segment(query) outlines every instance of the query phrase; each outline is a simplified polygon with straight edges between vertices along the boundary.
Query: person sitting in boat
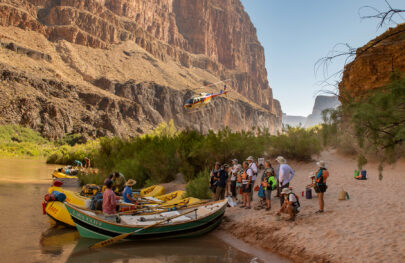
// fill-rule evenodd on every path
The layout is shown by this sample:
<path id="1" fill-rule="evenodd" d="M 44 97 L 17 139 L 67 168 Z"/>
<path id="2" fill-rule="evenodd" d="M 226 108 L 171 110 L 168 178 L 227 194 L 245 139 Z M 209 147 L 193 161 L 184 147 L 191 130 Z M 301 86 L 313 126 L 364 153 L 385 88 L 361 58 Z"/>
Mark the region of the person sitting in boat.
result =
<path id="1" fill-rule="evenodd" d="M 119 198 L 121 197 L 116 196 L 114 192 L 112 190 L 113 185 L 113 181 L 109 180 L 107 180 L 106 183 L 106 188 L 103 194 L 103 201 L 102 210 L 105 215 L 113 215 L 116 213 L 117 205 L 117 200 L 121 199 Z"/>
<path id="2" fill-rule="evenodd" d="M 283 204 L 277 213 L 277 215 L 281 215 L 279 214 L 284 213 L 291 215 L 289 221 L 295 221 L 295 216 L 299 213 L 300 209 L 300 204 L 298 198 L 298 196 L 292 192 L 293 191 L 288 188 L 284 188 L 280 194 L 282 199 L 283 198 L 285 199 L 284 200 Z"/>
<path id="3" fill-rule="evenodd" d="M 137 204 L 137 200 L 133 198 L 132 188 L 136 183 L 136 181 L 132 179 L 130 179 L 126 182 L 126 186 L 123 191 L 123 198 L 124 202 L 129 203 Z"/>
<path id="4" fill-rule="evenodd" d="M 120 194 L 121 194 L 125 186 L 126 182 L 126 180 L 123 174 L 118 172 L 115 172 L 113 178 L 114 185 L 113 188 L 115 193 Z"/>

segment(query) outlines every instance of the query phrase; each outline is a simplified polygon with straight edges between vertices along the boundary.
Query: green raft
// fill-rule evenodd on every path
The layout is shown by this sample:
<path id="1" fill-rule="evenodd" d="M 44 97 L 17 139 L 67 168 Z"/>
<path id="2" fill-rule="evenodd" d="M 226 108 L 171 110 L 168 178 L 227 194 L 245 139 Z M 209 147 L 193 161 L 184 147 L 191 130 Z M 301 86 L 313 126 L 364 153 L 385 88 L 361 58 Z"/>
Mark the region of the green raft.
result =
<path id="1" fill-rule="evenodd" d="M 90 211 L 81 209 L 65 202 L 65 204 L 81 236 L 86 238 L 99 239 L 105 240 L 119 235 L 136 231 L 147 226 L 174 216 L 182 214 L 195 209 L 196 211 L 176 218 L 161 224 L 137 232 L 127 237 L 128 240 L 162 239 L 169 238 L 177 238 L 190 237 L 202 235 L 214 229 L 219 225 L 224 214 L 227 204 L 227 200 L 223 200 L 202 205 L 196 208 L 192 208 L 178 211 L 174 211 L 151 215 L 140 215 L 136 216 L 130 215 L 120 215 L 120 223 L 117 223 L 115 219 L 111 219 L 99 214 L 96 214 Z"/>

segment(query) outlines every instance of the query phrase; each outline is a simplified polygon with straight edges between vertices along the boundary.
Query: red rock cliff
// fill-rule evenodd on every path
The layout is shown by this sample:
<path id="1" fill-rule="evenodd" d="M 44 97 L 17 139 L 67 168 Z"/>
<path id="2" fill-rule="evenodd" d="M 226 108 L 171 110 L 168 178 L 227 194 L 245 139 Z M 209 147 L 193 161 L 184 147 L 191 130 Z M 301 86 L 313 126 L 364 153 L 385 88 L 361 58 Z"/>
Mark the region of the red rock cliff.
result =
<path id="1" fill-rule="evenodd" d="M 60 41 L 66 41 L 91 48 L 110 50 L 116 45 L 129 41 L 135 43 L 153 56 L 152 60 L 156 59 L 164 63 L 174 60 L 183 69 L 199 69 L 221 79 L 228 78 L 232 79 L 232 86 L 234 90 L 272 117 L 272 130 L 278 130 L 281 126 L 281 110 L 279 102 L 274 99 L 268 82 L 263 48 L 257 39 L 256 31 L 240 0 L 225 0 L 221 1 L 209 0 L 60 0 L 0 0 L 0 26 L 21 28 L 41 34 L 54 43 L 58 52 L 66 51 L 65 45 L 60 46 Z M 86 81 L 93 85 L 95 80 L 100 77 L 101 71 L 92 74 L 78 69 L 80 65 L 71 61 L 70 54 L 60 54 L 63 60 L 80 73 Z M 138 81 L 142 81 L 142 77 L 135 73 Z M 253 123 L 249 126 L 257 126 Z"/>
<path id="2" fill-rule="evenodd" d="M 346 66 L 344 71 L 342 80 L 339 85 L 340 93 L 343 95 L 347 93 L 353 96 L 358 96 L 368 90 L 383 86 L 389 83 L 391 74 L 395 69 L 401 72 L 405 72 L 405 23 L 399 25 L 395 28 L 391 28 L 381 35 L 371 41 L 363 47 L 357 50 L 357 55 L 354 61 Z"/>

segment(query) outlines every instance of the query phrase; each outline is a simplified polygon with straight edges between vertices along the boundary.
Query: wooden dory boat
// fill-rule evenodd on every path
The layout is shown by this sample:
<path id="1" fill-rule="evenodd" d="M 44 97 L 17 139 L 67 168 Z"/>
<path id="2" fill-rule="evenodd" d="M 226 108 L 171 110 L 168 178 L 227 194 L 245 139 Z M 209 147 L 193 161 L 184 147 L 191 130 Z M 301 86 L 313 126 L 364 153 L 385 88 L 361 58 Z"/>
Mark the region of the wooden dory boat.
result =
<path id="1" fill-rule="evenodd" d="M 152 215 L 141 215 L 139 216 L 125 215 L 120 216 L 121 222 L 117 223 L 108 219 L 103 215 L 96 214 L 92 212 L 81 209 L 67 203 L 65 204 L 81 236 L 86 238 L 101 239 L 108 239 L 122 234 L 136 231 L 147 226 L 171 217 L 196 209 L 195 212 L 173 219 L 168 222 L 160 224 L 156 226 L 141 230 L 127 237 L 130 240 L 156 239 L 173 238 L 178 238 L 196 236 L 204 234 L 212 230 L 219 225 L 224 214 L 227 204 L 227 200 L 223 200 L 202 205 L 196 208 L 191 208 L 179 211 L 166 212 Z"/>

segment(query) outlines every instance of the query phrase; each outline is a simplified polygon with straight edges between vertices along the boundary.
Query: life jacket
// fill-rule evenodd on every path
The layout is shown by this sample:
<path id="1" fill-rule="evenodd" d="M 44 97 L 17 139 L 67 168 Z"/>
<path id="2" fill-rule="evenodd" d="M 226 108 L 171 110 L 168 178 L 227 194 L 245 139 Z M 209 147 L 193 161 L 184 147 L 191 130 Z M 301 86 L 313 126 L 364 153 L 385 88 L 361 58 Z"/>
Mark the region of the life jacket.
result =
<path id="1" fill-rule="evenodd" d="M 242 177 L 242 184 L 247 185 L 249 183 L 249 179 L 247 173 L 247 171 L 250 169 L 251 171 L 251 168 L 249 168 L 247 170 L 243 172 Z"/>
<path id="2" fill-rule="evenodd" d="M 326 180 L 329 176 L 329 174 L 328 170 L 324 169 L 326 168 L 321 168 L 322 174 L 319 178 L 316 178 L 315 176 L 315 180 L 317 184 L 326 184 Z"/>

